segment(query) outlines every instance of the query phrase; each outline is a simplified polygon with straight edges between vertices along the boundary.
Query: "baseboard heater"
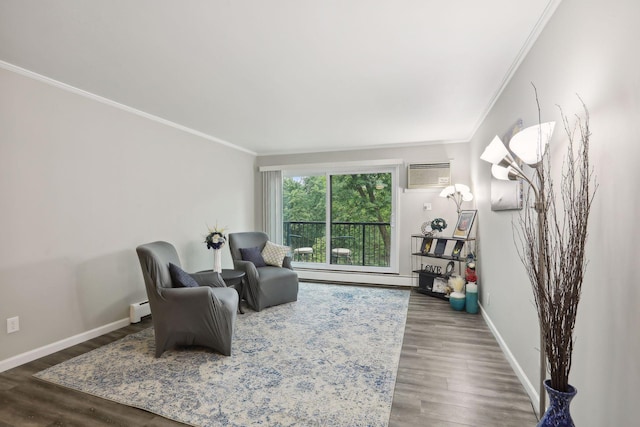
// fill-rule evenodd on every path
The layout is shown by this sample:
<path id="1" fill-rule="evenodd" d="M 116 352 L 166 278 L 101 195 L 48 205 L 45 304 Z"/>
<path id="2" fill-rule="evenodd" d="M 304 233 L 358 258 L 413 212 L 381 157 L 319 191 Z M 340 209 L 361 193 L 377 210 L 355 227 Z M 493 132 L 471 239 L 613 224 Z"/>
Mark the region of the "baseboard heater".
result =
<path id="1" fill-rule="evenodd" d="M 130 305 L 130 323 L 137 323 L 141 321 L 142 317 L 146 316 L 151 314 L 151 309 L 148 300 L 143 300 L 145 301 L 138 302 Z"/>

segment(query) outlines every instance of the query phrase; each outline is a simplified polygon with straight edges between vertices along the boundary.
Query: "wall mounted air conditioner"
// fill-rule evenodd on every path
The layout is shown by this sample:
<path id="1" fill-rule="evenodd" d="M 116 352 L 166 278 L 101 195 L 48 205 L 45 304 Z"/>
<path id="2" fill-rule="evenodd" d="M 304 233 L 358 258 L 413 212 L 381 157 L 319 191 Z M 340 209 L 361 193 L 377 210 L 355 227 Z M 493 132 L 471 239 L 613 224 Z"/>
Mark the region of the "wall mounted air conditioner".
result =
<path id="1" fill-rule="evenodd" d="M 445 187 L 449 185 L 451 181 L 450 174 L 450 163 L 422 163 L 420 164 L 409 164 L 407 168 L 408 177 L 407 180 L 407 189 L 419 189 Z"/>

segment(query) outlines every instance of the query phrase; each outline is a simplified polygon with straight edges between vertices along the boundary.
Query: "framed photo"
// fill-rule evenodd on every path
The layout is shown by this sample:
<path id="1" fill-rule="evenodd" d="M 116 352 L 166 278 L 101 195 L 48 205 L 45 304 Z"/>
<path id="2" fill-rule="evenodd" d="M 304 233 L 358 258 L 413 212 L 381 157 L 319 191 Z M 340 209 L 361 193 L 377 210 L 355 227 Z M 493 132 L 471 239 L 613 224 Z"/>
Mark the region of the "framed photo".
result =
<path id="1" fill-rule="evenodd" d="M 453 249 L 452 254 L 451 256 L 456 259 L 459 259 L 463 246 L 464 248 L 465 241 L 463 240 L 457 240 Z"/>
<path id="2" fill-rule="evenodd" d="M 444 254 L 447 242 L 447 240 L 445 239 L 438 239 L 436 245 L 434 252 L 435 257 L 436 256 L 441 256 Z"/>
<path id="3" fill-rule="evenodd" d="M 491 211 L 516 210 L 520 210 L 523 206 L 523 185 L 522 180 L 512 181 L 504 181 L 493 178 L 491 182 Z"/>
<path id="4" fill-rule="evenodd" d="M 434 238 L 426 237 L 424 238 L 423 238 L 420 250 L 421 253 L 426 255 L 430 251 L 433 239 Z"/>
<path id="5" fill-rule="evenodd" d="M 446 292 L 447 285 L 448 283 L 446 279 L 439 277 L 435 277 L 433 283 L 432 292 L 434 293 L 438 293 L 445 294 Z"/>
<path id="6" fill-rule="evenodd" d="M 454 230 L 453 237 L 460 239 L 468 239 L 477 211 L 475 210 L 464 210 L 461 211 L 456 225 Z"/>

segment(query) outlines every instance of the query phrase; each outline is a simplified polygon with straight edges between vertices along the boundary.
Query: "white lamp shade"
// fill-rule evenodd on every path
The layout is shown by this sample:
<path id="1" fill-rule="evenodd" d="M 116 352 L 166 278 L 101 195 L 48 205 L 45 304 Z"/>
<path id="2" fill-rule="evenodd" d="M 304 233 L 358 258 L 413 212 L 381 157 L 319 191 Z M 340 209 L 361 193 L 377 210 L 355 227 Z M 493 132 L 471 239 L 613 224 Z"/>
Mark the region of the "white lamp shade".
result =
<path id="1" fill-rule="evenodd" d="M 521 169 L 516 167 L 512 166 L 503 167 L 498 165 L 493 165 L 491 170 L 493 176 L 497 179 L 506 180 L 510 180 L 514 181 L 519 179 L 523 179 L 528 180 L 525 176 Z"/>
<path id="2" fill-rule="evenodd" d="M 440 197 L 444 197 L 445 198 L 455 193 L 455 189 L 454 186 L 447 186 L 447 187 L 443 189 L 439 195 Z"/>
<path id="3" fill-rule="evenodd" d="M 523 161 L 530 165 L 535 165 L 541 161 L 546 151 L 547 146 L 555 126 L 555 122 L 548 122 L 526 128 L 513 136 L 509 144 L 510 149 Z"/>
<path id="4" fill-rule="evenodd" d="M 494 164 L 493 166 L 492 164 L 491 172 L 494 178 L 501 180 L 515 180 L 517 177 L 511 170 L 509 167 L 504 167 Z"/>
<path id="5" fill-rule="evenodd" d="M 469 201 L 473 199 L 473 195 L 471 194 L 470 189 L 467 185 L 461 184 L 454 184 L 443 189 L 439 195 L 441 197 L 445 198 L 459 194 L 462 201 Z"/>
<path id="6" fill-rule="evenodd" d="M 466 193 L 470 193 L 470 189 L 467 185 L 461 184 L 454 184 L 455 191 L 463 194 Z"/>
<path id="7" fill-rule="evenodd" d="M 491 143 L 487 146 L 479 158 L 490 163 L 495 164 L 499 163 L 506 157 L 510 155 L 510 154 L 499 137 L 495 136 Z"/>

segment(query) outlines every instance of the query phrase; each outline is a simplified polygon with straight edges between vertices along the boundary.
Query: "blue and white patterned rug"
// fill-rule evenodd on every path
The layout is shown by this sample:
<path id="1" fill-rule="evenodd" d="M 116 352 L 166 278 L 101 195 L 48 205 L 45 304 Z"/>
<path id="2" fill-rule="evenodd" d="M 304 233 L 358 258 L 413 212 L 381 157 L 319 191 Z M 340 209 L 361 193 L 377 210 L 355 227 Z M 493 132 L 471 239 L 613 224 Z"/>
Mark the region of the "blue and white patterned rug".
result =
<path id="1" fill-rule="evenodd" d="M 144 330 L 35 374 L 37 378 L 148 411 L 183 423 L 199 426 L 386 426 L 389 419 L 410 293 L 405 290 L 300 283 L 299 301 L 238 316 L 231 357 L 224 357 L 205 349 L 190 347 L 167 351 L 158 360 L 154 356 L 153 328 Z"/>

